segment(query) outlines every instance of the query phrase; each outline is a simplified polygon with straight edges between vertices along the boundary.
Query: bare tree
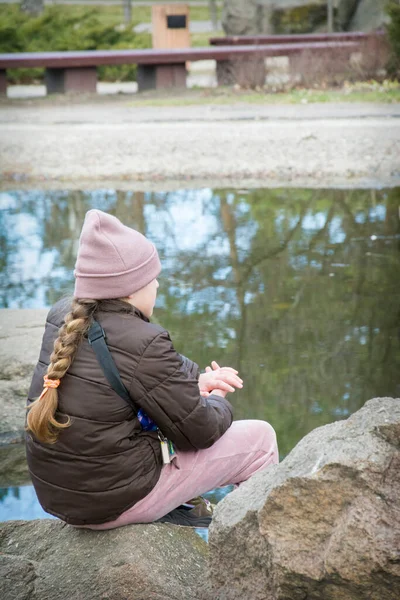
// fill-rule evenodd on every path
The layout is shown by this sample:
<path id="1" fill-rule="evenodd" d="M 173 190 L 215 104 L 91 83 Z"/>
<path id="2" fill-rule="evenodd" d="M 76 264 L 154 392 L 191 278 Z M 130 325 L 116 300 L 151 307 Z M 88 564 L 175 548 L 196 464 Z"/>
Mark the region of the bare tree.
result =
<path id="1" fill-rule="evenodd" d="M 21 10 L 33 16 L 37 16 L 41 14 L 43 12 L 44 6 L 44 0 L 21 0 L 20 7 Z"/>

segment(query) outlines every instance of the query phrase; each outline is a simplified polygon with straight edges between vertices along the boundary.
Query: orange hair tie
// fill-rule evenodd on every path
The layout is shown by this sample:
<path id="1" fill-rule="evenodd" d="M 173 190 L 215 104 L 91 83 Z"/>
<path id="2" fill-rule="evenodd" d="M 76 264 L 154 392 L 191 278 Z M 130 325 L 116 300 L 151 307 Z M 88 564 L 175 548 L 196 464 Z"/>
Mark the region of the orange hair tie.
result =
<path id="1" fill-rule="evenodd" d="M 49 379 L 47 375 L 45 375 L 44 378 L 44 384 L 43 384 L 45 388 L 57 388 L 60 384 L 60 379 Z"/>
<path id="2" fill-rule="evenodd" d="M 39 400 L 43 398 L 44 394 L 45 395 L 49 388 L 57 388 L 60 384 L 60 379 L 49 379 L 47 375 L 45 375 L 43 379 L 44 379 L 44 383 L 43 386 L 44 388 L 39 398 Z"/>

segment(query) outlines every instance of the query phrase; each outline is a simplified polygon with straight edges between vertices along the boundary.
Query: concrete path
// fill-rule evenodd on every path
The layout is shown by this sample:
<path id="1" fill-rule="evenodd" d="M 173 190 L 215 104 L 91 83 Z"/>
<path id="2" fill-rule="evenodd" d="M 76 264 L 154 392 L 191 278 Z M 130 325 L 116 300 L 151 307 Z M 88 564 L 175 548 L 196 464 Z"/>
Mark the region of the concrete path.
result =
<path id="1" fill-rule="evenodd" d="M 96 97 L 85 102 L 63 98 L 53 102 L 48 99 L 0 104 L 0 174 L 3 187 L 39 186 L 62 188 L 96 188 L 105 186 L 134 189 L 172 189 L 177 187 L 232 186 L 276 186 L 343 187 L 400 185 L 400 105 L 360 104 L 260 105 L 233 104 L 229 105 L 203 104 L 191 106 L 144 106 L 133 99 Z"/>
<path id="2" fill-rule="evenodd" d="M 45 85 L 9 85 L 7 88 L 7 97 L 11 99 L 25 99 L 42 98 L 46 97 L 47 93 Z M 97 93 L 101 95 L 130 94 L 137 94 L 138 86 L 136 82 L 117 82 L 113 83 L 105 82 L 97 82 Z"/>

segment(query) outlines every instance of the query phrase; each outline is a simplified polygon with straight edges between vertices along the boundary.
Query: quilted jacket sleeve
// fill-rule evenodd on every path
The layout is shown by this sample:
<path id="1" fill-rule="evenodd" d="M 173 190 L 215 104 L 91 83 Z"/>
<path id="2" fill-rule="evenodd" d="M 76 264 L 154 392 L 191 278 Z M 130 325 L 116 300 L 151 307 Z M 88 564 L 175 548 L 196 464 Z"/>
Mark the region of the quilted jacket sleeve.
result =
<path id="1" fill-rule="evenodd" d="M 179 354 L 178 355 L 182 362 L 182 369 L 188 378 L 194 378 L 198 381 L 200 373 L 199 367 L 196 363 L 192 361 L 188 358 L 183 355 Z"/>
<path id="2" fill-rule="evenodd" d="M 189 376 L 181 357 L 175 350 L 170 339 L 168 332 L 164 331 L 153 339 L 144 352 L 137 367 L 131 383 L 130 394 L 136 405 L 143 409 L 146 413 L 158 426 L 165 436 L 175 443 L 178 448 L 182 450 L 200 449 L 209 447 L 222 436 L 229 427 L 232 421 L 232 408 L 229 402 L 224 398 L 214 395 L 204 398 L 200 395 L 197 378 Z"/>

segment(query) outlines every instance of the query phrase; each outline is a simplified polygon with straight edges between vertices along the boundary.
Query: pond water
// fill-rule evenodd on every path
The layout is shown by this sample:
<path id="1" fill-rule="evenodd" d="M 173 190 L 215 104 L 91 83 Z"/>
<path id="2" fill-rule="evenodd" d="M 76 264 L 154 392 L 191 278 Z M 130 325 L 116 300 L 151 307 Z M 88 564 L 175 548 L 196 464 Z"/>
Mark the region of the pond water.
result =
<path id="1" fill-rule="evenodd" d="M 45 308 L 73 290 L 73 271 L 79 234 L 86 210 L 96 207 L 109 212 L 148 236 L 157 246 L 163 267 L 154 319 L 169 330 L 176 349 L 205 367 L 212 360 L 236 367 L 245 382 L 244 389 L 230 396 L 237 418 L 267 419 L 276 429 L 282 458 L 313 428 L 348 416 L 374 396 L 399 396 L 400 253 L 399 188 L 375 190 L 273 189 L 206 189 L 165 192 L 135 192 L 104 189 L 89 192 L 73 191 L 9 191 L 0 193 L 0 306 L 12 308 Z M 5 481 L 0 497 L 0 518 L 40 518 L 31 487 L 16 487 L 21 481 Z"/>

